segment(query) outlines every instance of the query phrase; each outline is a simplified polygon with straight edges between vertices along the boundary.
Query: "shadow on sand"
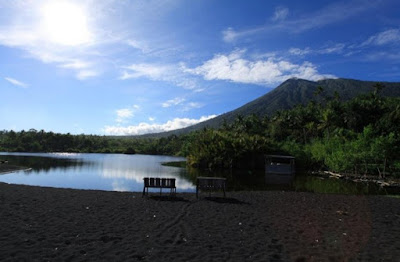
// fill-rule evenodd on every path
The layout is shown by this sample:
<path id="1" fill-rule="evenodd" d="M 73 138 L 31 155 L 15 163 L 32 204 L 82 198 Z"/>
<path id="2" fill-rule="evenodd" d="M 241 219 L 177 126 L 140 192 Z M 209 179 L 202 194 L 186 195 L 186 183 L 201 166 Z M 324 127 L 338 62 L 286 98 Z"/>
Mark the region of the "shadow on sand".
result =
<path id="1" fill-rule="evenodd" d="M 238 204 L 243 205 L 243 204 L 250 205 L 249 203 L 238 200 L 234 198 L 220 197 L 205 197 L 204 199 L 218 203 Z"/>
<path id="2" fill-rule="evenodd" d="M 181 197 L 171 196 L 149 196 L 148 198 L 154 200 L 159 201 L 163 201 L 180 202 L 188 202 L 190 201 Z"/>

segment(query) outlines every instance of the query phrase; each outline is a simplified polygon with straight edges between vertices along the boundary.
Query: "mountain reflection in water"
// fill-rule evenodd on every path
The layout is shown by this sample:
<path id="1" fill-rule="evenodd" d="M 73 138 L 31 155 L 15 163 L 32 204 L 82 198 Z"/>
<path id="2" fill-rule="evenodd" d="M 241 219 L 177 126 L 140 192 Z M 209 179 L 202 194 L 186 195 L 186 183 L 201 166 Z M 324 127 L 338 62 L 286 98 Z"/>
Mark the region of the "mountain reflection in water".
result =
<path id="1" fill-rule="evenodd" d="M 40 153 L 0 153 L 0 160 L 8 160 L 10 164 L 32 168 L 28 171 L 20 171 L 13 173 L 0 175 L 0 181 L 8 183 L 82 189 L 92 189 L 118 191 L 132 191 L 141 192 L 143 188 L 143 177 L 157 177 L 176 178 L 177 192 L 195 192 L 196 177 L 203 176 L 223 177 L 227 178 L 228 191 L 253 190 L 278 190 L 323 193 L 354 194 L 386 194 L 376 184 L 360 183 L 354 183 L 350 181 L 323 178 L 297 173 L 292 185 L 271 185 L 265 184 L 264 170 L 252 171 L 244 170 L 215 171 L 190 168 L 183 168 L 163 166 L 162 162 L 185 161 L 183 157 L 147 155 L 101 154 Z"/>
<path id="2" fill-rule="evenodd" d="M 194 185 L 185 176 L 187 170 L 180 168 L 161 166 L 161 162 L 179 161 L 186 160 L 182 157 L 139 155 L 109 154 L 78 154 L 56 153 L 0 153 L 0 160 L 8 160 L 10 164 L 32 168 L 28 171 L 21 171 L 0 176 L 0 181 L 10 183 L 57 187 L 83 189 L 93 189 L 119 191 L 141 191 L 143 188 L 143 177 L 167 177 L 176 178 L 177 192 L 194 192 Z"/>

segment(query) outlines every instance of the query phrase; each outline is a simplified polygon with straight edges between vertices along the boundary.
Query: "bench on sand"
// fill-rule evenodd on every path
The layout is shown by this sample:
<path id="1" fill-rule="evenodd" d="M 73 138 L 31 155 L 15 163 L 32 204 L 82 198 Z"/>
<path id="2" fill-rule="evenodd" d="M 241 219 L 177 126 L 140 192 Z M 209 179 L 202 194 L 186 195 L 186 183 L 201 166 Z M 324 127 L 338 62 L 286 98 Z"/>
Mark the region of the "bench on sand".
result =
<path id="1" fill-rule="evenodd" d="M 160 188 L 160 196 L 163 188 L 167 188 L 170 189 L 170 194 L 176 194 L 175 178 L 144 178 L 143 181 L 144 179 L 143 197 L 146 193 L 147 190 L 147 196 L 148 194 L 148 189 L 151 188 Z"/>
<path id="2" fill-rule="evenodd" d="M 214 177 L 199 177 L 197 178 L 196 189 L 196 196 L 198 199 L 198 194 L 199 190 L 207 191 L 211 192 L 210 191 L 222 190 L 225 198 L 226 196 L 226 192 L 225 194 L 226 186 L 226 178 Z"/>

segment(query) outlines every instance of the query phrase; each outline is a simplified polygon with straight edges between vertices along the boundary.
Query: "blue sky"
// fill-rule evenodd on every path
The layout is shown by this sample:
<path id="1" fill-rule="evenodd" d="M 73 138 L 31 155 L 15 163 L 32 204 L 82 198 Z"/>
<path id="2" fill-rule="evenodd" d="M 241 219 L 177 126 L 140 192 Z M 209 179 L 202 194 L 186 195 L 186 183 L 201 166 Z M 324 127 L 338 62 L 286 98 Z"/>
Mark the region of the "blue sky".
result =
<path id="1" fill-rule="evenodd" d="M 163 0 L 128 1 L 118 0 L 41 1 L 37 0 L 16 1 L 0 0 L 0 129 L 11 130 L 34 129 L 72 134 L 133 135 L 181 128 L 232 110 L 270 91 L 288 78 L 295 77 L 313 80 L 338 77 L 382 81 L 400 81 L 400 0 L 301 1 Z"/>

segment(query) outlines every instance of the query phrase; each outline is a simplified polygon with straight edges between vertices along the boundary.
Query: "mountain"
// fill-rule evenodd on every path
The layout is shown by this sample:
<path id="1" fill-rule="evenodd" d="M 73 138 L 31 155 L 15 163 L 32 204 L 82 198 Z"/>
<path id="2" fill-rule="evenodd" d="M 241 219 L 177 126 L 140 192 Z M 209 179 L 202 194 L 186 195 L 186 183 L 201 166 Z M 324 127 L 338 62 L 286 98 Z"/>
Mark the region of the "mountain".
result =
<path id="1" fill-rule="evenodd" d="M 220 115 L 212 119 L 181 129 L 154 134 L 148 134 L 140 137 L 163 137 L 175 134 L 182 134 L 208 127 L 218 128 L 224 121 L 231 122 L 239 115 L 246 116 L 253 114 L 260 116 L 271 115 L 280 110 L 290 109 L 299 104 L 306 104 L 312 100 L 322 103 L 324 99 L 334 97 L 336 92 L 342 101 L 347 101 L 361 94 L 369 93 L 374 90 L 374 86 L 378 83 L 382 84 L 385 88 L 379 93 L 383 96 L 400 96 L 400 82 L 384 82 L 364 81 L 349 79 L 326 79 L 318 81 L 310 81 L 302 79 L 292 78 L 284 82 L 273 90 L 262 96 L 232 111 Z M 323 88 L 322 94 L 316 96 L 315 94 L 319 87 Z"/>

